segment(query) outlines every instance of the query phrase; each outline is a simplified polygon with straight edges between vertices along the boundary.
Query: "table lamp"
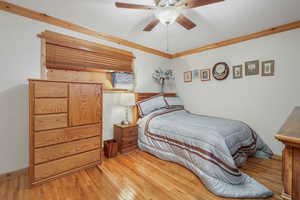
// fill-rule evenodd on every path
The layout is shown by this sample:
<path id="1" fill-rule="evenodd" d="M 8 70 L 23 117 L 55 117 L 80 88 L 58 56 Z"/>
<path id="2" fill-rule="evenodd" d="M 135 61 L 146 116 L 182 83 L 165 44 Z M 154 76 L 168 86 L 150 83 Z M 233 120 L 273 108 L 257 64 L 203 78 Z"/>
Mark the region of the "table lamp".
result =
<path id="1" fill-rule="evenodd" d="M 121 124 L 126 124 L 126 125 L 130 123 L 128 119 L 128 115 L 129 111 L 130 108 L 135 105 L 135 97 L 134 93 L 121 93 L 120 101 L 120 105 L 125 106 L 126 108 L 125 116 L 125 120 L 121 122 L 123 123 Z"/>

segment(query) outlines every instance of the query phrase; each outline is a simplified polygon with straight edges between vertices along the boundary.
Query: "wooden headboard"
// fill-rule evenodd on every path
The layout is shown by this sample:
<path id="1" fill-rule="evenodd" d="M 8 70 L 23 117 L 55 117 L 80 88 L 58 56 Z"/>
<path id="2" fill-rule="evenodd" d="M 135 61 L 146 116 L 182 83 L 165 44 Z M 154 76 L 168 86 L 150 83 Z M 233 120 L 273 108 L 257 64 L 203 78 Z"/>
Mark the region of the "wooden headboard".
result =
<path id="1" fill-rule="evenodd" d="M 158 93 L 135 93 L 135 101 L 137 102 L 151 97 L 160 94 Z M 133 111 L 133 120 L 132 118 L 133 123 L 136 123 L 140 117 L 137 106 L 134 106 Z M 176 95 L 176 93 L 165 93 L 164 96 L 169 97 L 175 97 Z"/>

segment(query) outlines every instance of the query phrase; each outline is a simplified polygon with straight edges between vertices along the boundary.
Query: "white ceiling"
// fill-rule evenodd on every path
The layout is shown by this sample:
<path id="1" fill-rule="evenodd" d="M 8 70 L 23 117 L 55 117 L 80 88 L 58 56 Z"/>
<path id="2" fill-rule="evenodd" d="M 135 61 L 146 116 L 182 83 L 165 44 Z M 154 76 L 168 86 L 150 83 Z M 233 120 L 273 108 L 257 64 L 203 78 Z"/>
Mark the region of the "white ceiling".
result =
<path id="1" fill-rule="evenodd" d="M 175 23 L 169 26 L 169 52 L 174 53 L 198 47 L 239 36 L 259 31 L 276 26 L 299 20 L 300 20 L 300 0 L 225 0 L 225 2 L 217 3 L 202 7 L 185 10 L 184 14 L 197 24 L 197 27 L 189 31 L 180 26 Z M 166 51 L 166 26 L 160 24 L 151 32 L 143 32 L 142 30 L 154 17 L 152 11 L 143 10 L 123 9 L 117 8 L 113 5 L 116 0 L 18 0 L 6 0 L 9 2 L 45 13 L 98 31 L 116 36 L 154 48 L 159 50 Z M 117 0 L 123 2 L 153 5 L 153 0 Z"/>

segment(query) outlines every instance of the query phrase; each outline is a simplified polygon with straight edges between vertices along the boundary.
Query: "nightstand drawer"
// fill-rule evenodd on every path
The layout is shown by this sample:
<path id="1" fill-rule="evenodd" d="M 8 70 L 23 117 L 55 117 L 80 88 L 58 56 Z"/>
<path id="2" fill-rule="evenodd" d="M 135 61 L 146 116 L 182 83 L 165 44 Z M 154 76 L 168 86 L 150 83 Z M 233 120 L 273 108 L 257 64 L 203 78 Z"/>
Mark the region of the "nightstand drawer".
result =
<path id="1" fill-rule="evenodd" d="M 127 143 L 133 141 L 137 141 L 138 137 L 136 136 L 129 136 L 131 137 L 127 136 L 129 137 L 122 137 L 121 141 L 123 142 L 121 143 Z"/>
<path id="2" fill-rule="evenodd" d="M 132 145 L 125 148 L 123 148 L 119 151 L 122 153 L 126 153 L 138 148 L 138 145 Z"/>
<path id="3" fill-rule="evenodd" d="M 123 136 L 128 137 L 133 136 L 137 136 L 138 135 L 138 131 L 137 127 L 129 127 L 131 128 L 127 128 L 123 130 Z"/>
<path id="4" fill-rule="evenodd" d="M 137 138 L 136 140 L 132 140 L 128 141 L 125 142 L 125 141 L 122 142 L 121 147 L 122 148 L 124 148 L 138 144 L 137 143 Z"/>

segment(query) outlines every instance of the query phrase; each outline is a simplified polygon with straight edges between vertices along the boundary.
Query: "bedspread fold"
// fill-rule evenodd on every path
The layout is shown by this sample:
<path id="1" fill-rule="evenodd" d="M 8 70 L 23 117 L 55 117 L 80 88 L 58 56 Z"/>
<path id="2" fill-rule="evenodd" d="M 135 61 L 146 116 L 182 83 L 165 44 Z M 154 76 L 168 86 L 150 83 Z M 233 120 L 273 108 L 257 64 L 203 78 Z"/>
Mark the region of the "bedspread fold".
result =
<path id="1" fill-rule="evenodd" d="M 269 157 L 273 154 L 270 149 L 254 131 L 245 123 L 238 121 L 214 117 L 192 114 L 180 108 L 174 109 L 162 109 L 154 112 L 139 120 L 139 147 L 143 150 L 148 152 L 162 159 L 172 161 L 182 165 L 194 172 L 201 180 L 210 191 L 219 196 L 235 198 L 266 198 L 274 194 L 266 187 L 247 175 L 241 172 L 238 167 L 242 165 L 247 160 L 248 156 L 260 156 Z"/>

